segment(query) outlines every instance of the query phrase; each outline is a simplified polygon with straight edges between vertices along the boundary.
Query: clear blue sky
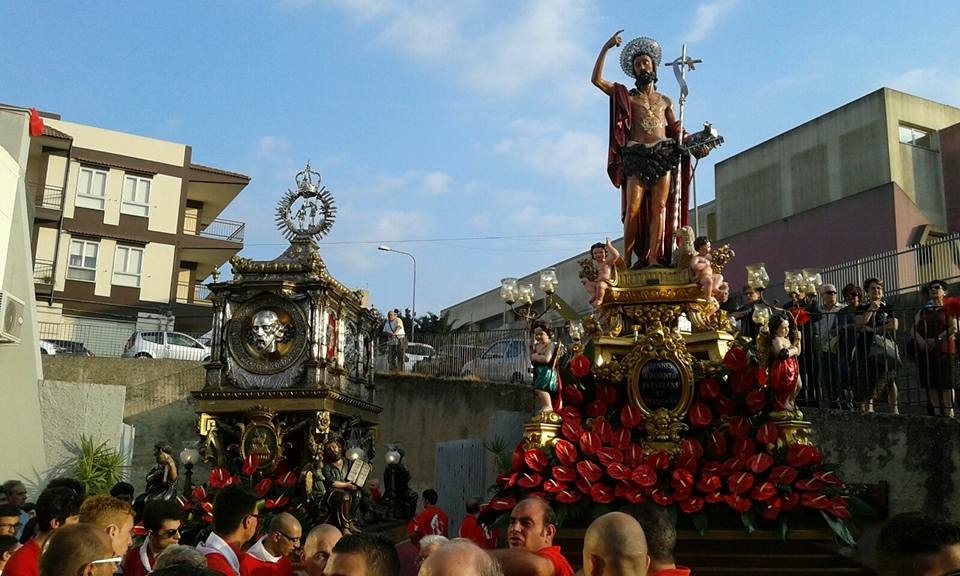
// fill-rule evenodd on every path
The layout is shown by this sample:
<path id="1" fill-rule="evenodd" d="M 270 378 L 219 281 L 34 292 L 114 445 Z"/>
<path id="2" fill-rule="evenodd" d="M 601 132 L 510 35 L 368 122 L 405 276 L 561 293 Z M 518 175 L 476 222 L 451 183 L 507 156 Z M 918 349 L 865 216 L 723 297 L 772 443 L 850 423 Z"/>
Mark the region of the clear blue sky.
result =
<path id="1" fill-rule="evenodd" d="M 270 260 L 284 249 L 273 223 L 274 206 L 309 158 L 337 199 L 338 220 L 320 248 L 331 272 L 345 285 L 370 290 L 373 304 L 382 309 L 411 305 L 412 267 L 409 257 L 376 251 L 378 242 L 415 254 L 418 263 L 417 312 L 435 311 L 498 285 L 501 277 L 525 274 L 574 255 L 599 239 L 620 236 L 618 193 L 604 176 L 608 100 L 588 82 L 597 51 L 612 32 L 624 27 L 624 40 L 647 34 L 662 42 L 665 61 L 677 57 L 685 41 L 690 55 L 705 61 L 689 74 L 688 127 L 712 120 L 727 142 L 699 165 L 699 201 L 713 199 L 713 164 L 884 85 L 960 107 L 960 68 L 957 64 L 960 11 L 955 2 L 779 2 L 758 0 L 690 2 L 547 0 L 516 2 L 440 0 L 335 0 L 104 2 L 14 0 L 0 3 L 2 102 L 52 111 L 71 121 L 193 145 L 195 162 L 247 174 L 253 181 L 222 217 L 248 222 L 244 256 Z M 617 50 L 609 55 L 605 77 L 624 83 Z M 661 69 L 660 91 L 675 98 L 678 88 L 669 69 Z"/>

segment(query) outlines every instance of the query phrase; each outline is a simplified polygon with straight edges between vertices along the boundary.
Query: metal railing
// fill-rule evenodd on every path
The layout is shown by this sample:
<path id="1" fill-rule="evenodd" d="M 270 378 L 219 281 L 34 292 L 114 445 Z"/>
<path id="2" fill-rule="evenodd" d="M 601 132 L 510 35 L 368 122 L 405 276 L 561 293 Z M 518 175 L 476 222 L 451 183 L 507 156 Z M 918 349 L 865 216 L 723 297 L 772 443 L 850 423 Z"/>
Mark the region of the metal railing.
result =
<path id="1" fill-rule="evenodd" d="M 195 235 L 203 237 L 239 243 L 243 242 L 245 231 L 245 223 L 221 219 L 204 219 L 195 214 L 188 212 L 184 217 L 183 233 Z"/>
<path id="2" fill-rule="evenodd" d="M 210 292 L 207 286 L 200 283 L 178 282 L 176 301 L 179 303 L 188 303 L 202 305 L 213 305 L 209 298 Z"/>
<path id="3" fill-rule="evenodd" d="M 62 210 L 64 198 L 64 190 L 62 186 L 57 186 L 45 184 L 38 182 L 28 182 L 28 186 L 33 193 L 34 202 L 34 206 L 38 208 L 44 208 L 56 210 Z"/>
<path id="4" fill-rule="evenodd" d="M 137 331 L 134 323 L 80 320 L 60 323 L 38 322 L 41 355 L 74 356 L 91 356 L 111 358 L 124 357 L 146 359 L 150 358 L 201 361 L 209 357 L 209 348 L 196 343 L 197 334 L 187 334 L 192 338 L 185 338 L 182 333 L 153 329 Z M 133 338 L 134 333 L 138 334 L 138 338 Z"/>
<path id="5" fill-rule="evenodd" d="M 35 283 L 46 284 L 53 284 L 54 278 L 54 262 L 45 260 L 35 260 L 33 264 L 33 278 Z"/>

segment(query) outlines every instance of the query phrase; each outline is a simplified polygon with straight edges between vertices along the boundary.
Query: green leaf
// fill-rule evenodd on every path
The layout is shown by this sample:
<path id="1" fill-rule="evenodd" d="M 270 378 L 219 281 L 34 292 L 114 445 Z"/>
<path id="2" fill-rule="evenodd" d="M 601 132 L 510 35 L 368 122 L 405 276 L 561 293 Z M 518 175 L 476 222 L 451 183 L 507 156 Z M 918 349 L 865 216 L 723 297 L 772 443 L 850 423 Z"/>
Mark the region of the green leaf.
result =
<path id="1" fill-rule="evenodd" d="M 869 520 L 874 519 L 879 519 L 879 514 L 875 509 L 862 499 L 856 496 L 850 495 L 845 497 L 848 503 L 853 516 L 858 519 L 865 519 Z"/>
<path id="2" fill-rule="evenodd" d="M 781 518 L 778 523 L 778 529 L 781 540 L 786 543 L 789 531 L 789 527 L 785 519 Z"/>
<path id="3" fill-rule="evenodd" d="M 852 547 L 856 545 L 855 540 L 849 531 L 845 523 L 840 519 L 832 516 L 821 509 L 821 514 L 837 537 L 846 545 Z"/>
<path id="4" fill-rule="evenodd" d="M 692 516 L 691 519 L 696 529 L 701 536 L 704 536 L 707 530 L 707 519 L 705 514 L 701 512 Z"/>
<path id="5" fill-rule="evenodd" d="M 749 534 L 753 534 L 756 530 L 755 525 L 755 515 L 750 511 L 741 514 L 741 520 L 744 526 Z"/>

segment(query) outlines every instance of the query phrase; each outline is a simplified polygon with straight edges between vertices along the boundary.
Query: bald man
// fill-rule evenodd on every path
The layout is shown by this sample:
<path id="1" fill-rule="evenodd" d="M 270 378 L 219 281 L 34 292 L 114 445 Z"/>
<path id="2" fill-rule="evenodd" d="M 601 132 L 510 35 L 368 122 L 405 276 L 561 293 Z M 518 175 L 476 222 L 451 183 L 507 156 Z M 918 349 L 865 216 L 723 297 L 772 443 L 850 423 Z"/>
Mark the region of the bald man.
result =
<path id="1" fill-rule="evenodd" d="M 328 524 L 320 524 L 310 531 L 304 541 L 302 557 L 302 566 L 308 576 L 321 576 L 334 547 L 342 537 L 341 531 L 335 526 Z"/>
<path id="2" fill-rule="evenodd" d="M 494 559 L 476 544 L 465 538 L 458 538 L 440 545 L 422 564 L 418 576 L 503 576 L 503 572 L 498 561 Z"/>
<path id="3" fill-rule="evenodd" d="M 599 517 L 592 522 L 585 533 L 583 551 L 583 568 L 585 576 L 646 576 L 650 563 L 644 531 L 638 521 L 626 514 L 619 512 L 612 512 Z"/>
<path id="4" fill-rule="evenodd" d="M 240 562 L 240 576 L 292 576 L 293 572 L 292 553 L 300 547 L 302 532 L 301 524 L 295 517 L 288 513 L 280 513 L 273 517 L 269 525 L 267 534 L 259 540 L 245 552 Z"/>
<path id="5" fill-rule="evenodd" d="M 78 523 L 64 526 L 56 530 L 47 541 L 45 549 L 39 560 L 39 576 L 110 576 L 118 569 L 120 558 L 113 555 L 111 538 L 100 527 L 86 523 Z"/>

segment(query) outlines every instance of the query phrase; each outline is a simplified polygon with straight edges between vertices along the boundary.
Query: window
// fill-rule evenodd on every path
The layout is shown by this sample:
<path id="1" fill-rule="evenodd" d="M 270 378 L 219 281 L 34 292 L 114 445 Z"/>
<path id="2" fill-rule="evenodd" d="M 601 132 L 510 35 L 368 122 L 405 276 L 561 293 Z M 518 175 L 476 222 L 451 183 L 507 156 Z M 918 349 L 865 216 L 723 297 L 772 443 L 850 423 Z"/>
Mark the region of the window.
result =
<path id="1" fill-rule="evenodd" d="M 928 149 L 932 149 L 931 136 L 931 132 L 920 128 L 903 125 L 899 125 L 899 140 L 901 143 L 908 144 Z"/>
<path id="2" fill-rule="evenodd" d="M 143 254 L 143 249 L 118 245 L 116 248 L 114 264 L 113 279 L 113 284 L 119 286 L 140 287 L 140 279 Z"/>
<path id="3" fill-rule="evenodd" d="M 145 332 L 141 334 L 142 339 L 148 342 L 159 344 L 163 344 L 163 332 Z"/>
<path id="4" fill-rule="evenodd" d="M 67 275 L 68 279 L 94 282 L 96 275 L 96 270 L 99 245 L 97 242 L 73 239 L 70 244 Z"/>
<path id="5" fill-rule="evenodd" d="M 144 177 L 127 175 L 124 180 L 124 184 L 122 200 L 121 212 L 130 215 L 147 217 L 149 213 L 150 196 L 152 180 L 148 177 Z"/>
<path id="6" fill-rule="evenodd" d="M 98 210 L 104 210 L 105 194 L 107 176 L 107 172 L 102 170 L 86 167 L 81 167 L 78 182 L 77 192 L 75 205 L 78 207 L 88 208 Z"/>
<path id="7" fill-rule="evenodd" d="M 168 345 L 196 348 L 203 348 L 203 345 L 188 336 L 174 332 L 170 332 L 166 333 Z"/>

